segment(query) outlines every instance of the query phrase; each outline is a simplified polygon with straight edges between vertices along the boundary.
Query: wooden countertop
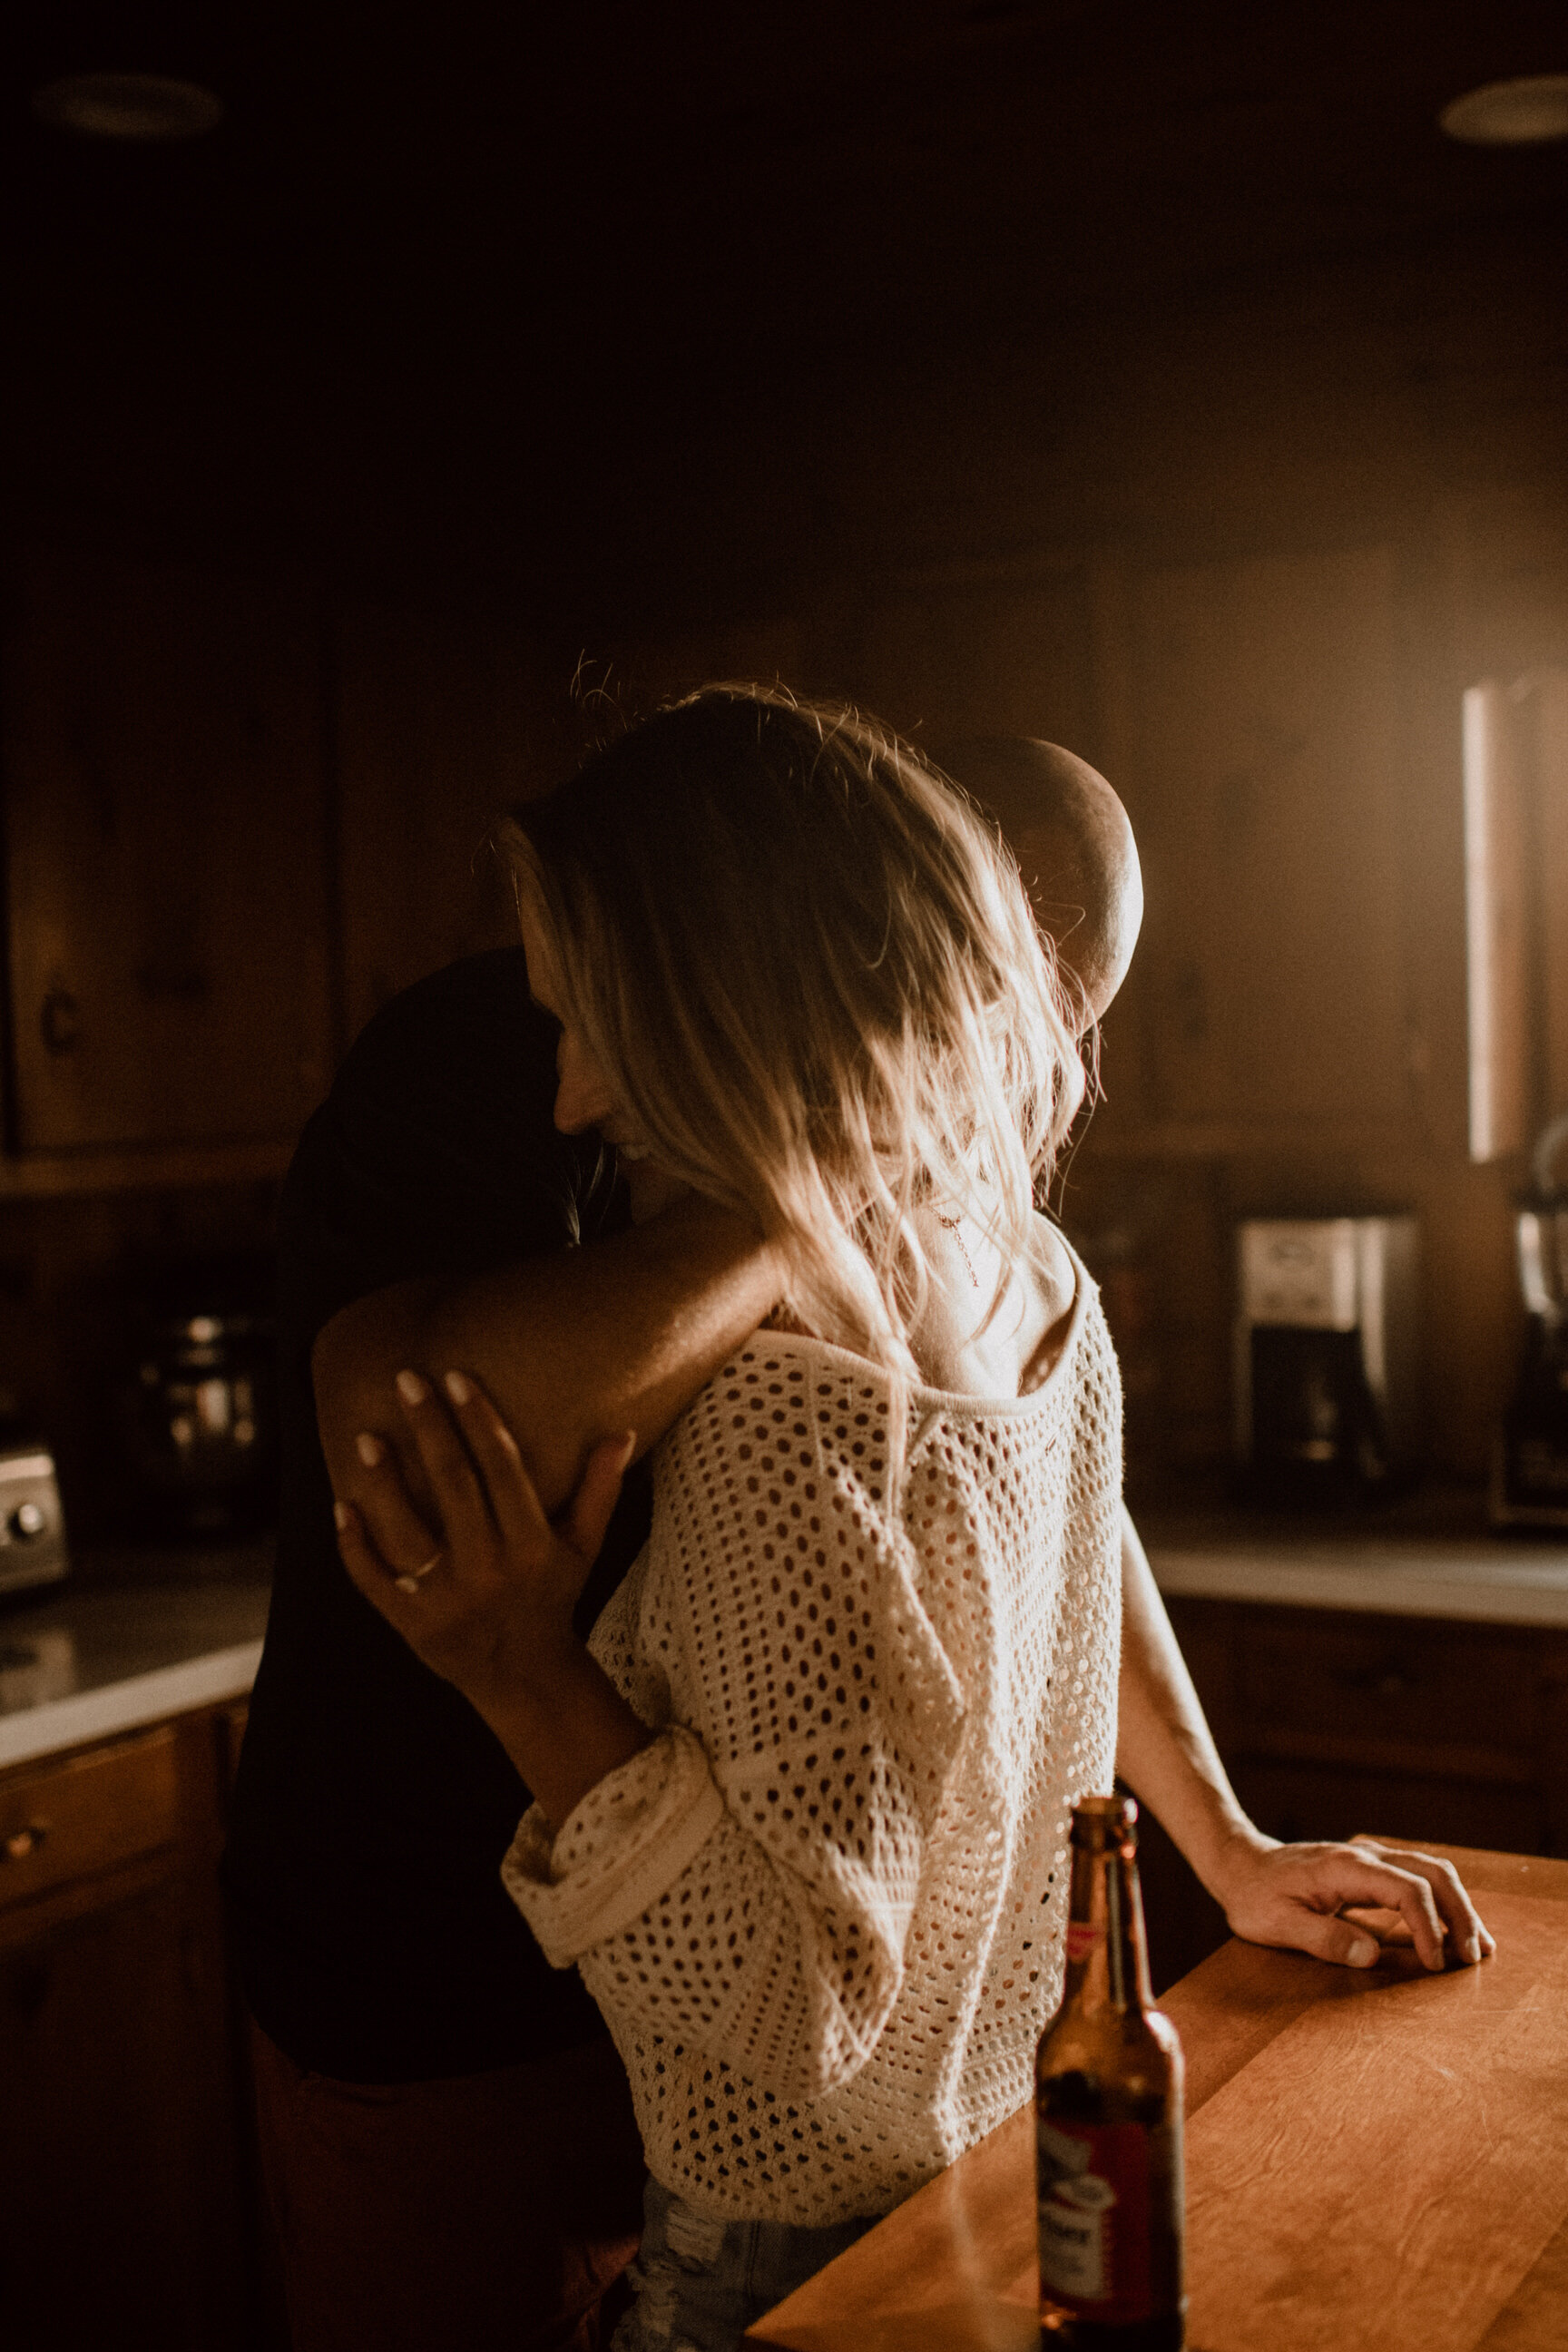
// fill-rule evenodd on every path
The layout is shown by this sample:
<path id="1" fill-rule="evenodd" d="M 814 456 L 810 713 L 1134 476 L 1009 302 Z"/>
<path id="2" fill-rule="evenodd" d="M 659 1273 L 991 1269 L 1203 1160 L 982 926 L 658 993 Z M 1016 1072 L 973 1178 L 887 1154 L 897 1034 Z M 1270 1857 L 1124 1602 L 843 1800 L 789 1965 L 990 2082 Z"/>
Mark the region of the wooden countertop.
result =
<path id="1" fill-rule="evenodd" d="M 1365 1975 L 1232 1941 L 1164 1997 L 1187 2053 L 1188 2352 L 1560 2352 L 1568 2342 L 1568 1863 L 1442 1848 L 1458 1864 L 1500 1946 L 1483 1966 L 1430 1978 L 1398 1947 Z M 807 2352 L 1037 2352 L 1032 2116 L 1024 2110 L 924 2189 L 751 2331 L 748 2344 Z"/>

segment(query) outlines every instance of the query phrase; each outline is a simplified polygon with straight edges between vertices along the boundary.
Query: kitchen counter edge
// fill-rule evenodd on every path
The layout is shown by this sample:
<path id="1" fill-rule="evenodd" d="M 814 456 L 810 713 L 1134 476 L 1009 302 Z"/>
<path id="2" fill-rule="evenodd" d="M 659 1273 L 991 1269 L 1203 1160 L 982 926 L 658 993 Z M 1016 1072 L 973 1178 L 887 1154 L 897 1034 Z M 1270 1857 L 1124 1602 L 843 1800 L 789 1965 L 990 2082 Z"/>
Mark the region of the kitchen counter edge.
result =
<path id="1" fill-rule="evenodd" d="M 260 1660 L 270 1589 L 270 1578 L 249 1560 L 224 1578 L 104 1588 L 68 1585 L 0 1620 L 0 1654 L 33 1652 L 39 1662 L 30 1676 L 25 1661 L 0 1674 L 0 1771 L 56 1756 L 206 1706 L 243 1698 L 250 1690 Z"/>
<path id="2" fill-rule="evenodd" d="M 1218 1534 L 1209 1539 L 1166 1538 L 1156 1528 L 1145 1532 L 1145 1544 L 1157 1583 L 1165 1595 L 1546 1628 L 1568 1628 L 1568 1545 L 1514 1546 L 1501 1539 L 1300 1538 Z"/>

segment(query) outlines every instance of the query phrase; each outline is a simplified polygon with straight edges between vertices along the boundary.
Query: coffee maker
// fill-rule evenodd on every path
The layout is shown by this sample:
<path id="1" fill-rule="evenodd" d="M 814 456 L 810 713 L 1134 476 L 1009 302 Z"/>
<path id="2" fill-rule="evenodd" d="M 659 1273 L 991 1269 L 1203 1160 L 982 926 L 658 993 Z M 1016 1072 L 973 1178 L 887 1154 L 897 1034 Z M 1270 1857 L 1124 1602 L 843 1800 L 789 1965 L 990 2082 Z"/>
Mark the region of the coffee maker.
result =
<path id="1" fill-rule="evenodd" d="M 1235 1445 L 1240 1487 L 1248 1500 L 1308 1507 L 1351 1505 L 1397 1490 L 1416 1470 L 1419 1434 L 1416 1222 L 1411 1215 L 1247 1221 L 1237 1228 L 1237 1295 L 1234 1371 Z"/>
<path id="2" fill-rule="evenodd" d="M 1550 1123 L 1536 1143 L 1531 1164 L 1532 1186 L 1516 1208 L 1516 1247 L 1528 1326 L 1518 1380 L 1494 1453 L 1490 1498 L 1490 1519 L 1499 1527 L 1568 1528 L 1568 1185 L 1557 1180 L 1557 1164 L 1568 1144 L 1568 1112 Z"/>

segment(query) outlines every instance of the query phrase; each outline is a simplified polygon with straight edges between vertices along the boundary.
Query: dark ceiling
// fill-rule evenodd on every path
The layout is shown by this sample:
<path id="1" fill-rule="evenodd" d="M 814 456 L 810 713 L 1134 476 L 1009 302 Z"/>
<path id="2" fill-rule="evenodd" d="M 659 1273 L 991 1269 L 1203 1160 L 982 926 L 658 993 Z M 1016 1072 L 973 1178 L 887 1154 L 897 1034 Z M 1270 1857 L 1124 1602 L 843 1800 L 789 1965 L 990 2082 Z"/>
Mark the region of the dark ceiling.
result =
<path id="1" fill-rule="evenodd" d="M 374 14 L 335 6 L 50 3 L 14 37 L 0 93 L 5 121 L 4 288 L 33 388 L 39 464 L 63 463 L 60 414 L 86 419 L 122 394 L 190 415 L 197 381 L 205 410 L 270 411 L 277 446 L 301 450 L 331 431 L 393 452 L 401 438 L 527 447 L 536 475 L 583 467 L 605 436 L 641 435 L 650 445 L 791 382 L 822 388 L 1065 332 L 1068 322 L 1347 252 L 1517 227 L 1523 236 L 1556 235 L 1568 182 L 1568 144 L 1510 152 L 1456 146 L 1435 128 L 1441 103 L 1480 80 L 1568 68 L 1568 16 L 1555 0 L 859 0 L 584 1 L 563 9 L 414 0 Z M 227 120 L 210 139 L 160 146 L 117 146 L 46 129 L 28 113 L 29 89 L 61 72 L 112 67 L 194 77 L 220 93 Z"/>

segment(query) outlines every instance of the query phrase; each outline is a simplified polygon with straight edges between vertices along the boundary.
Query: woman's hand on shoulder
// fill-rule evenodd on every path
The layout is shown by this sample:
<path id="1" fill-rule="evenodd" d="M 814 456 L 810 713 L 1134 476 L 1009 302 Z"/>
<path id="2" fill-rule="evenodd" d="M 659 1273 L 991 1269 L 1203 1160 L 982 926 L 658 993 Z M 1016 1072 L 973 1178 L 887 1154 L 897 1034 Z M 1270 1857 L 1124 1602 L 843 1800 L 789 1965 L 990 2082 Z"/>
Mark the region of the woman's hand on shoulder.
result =
<path id="1" fill-rule="evenodd" d="M 1384 1940 L 1403 1940 L 1399 1921 L 1426 1969 L 1477 1963 L 1497 1948 L 1452 1864 L 1437 1857 L 1371 1841 L 1280 1843 L 1254 1833 L 1234 1845 L 1219 1884 L 1213 1887 L 1235 1935 L 1261 1945 L 1301 1951 L 1350 1967 L 1371 1967 L 1379 1958 Z M 1344 1915 L 1371 1912 L 1398 1915 L 1383 1934 L 1372 1919 Z"/>
<path id="2" fill-rule="evenodd" d="M 545 1515 L 514 1439 L 479 1382 L 458 1371 L 447 1375 L 445 1402 L 420 1376 L 406 1370 L 397 1377 L 399 1402 L 437 1518 L 434 1531 L 414 1505 L 393 1449 L 368 1433 L 360 1440 L 354 1501 L 336 1503 L 340 1556 L 353 1583 L 426 1664 L 486 1712 L 496 1699 L 550 1677 L 563 1653 L 578 1646 L 572 1627 L 572 1612 L 605 1536 L 636 1441 L 631 1432 L 595 1446 L 576 1493 L 553 1524 Z"/>

